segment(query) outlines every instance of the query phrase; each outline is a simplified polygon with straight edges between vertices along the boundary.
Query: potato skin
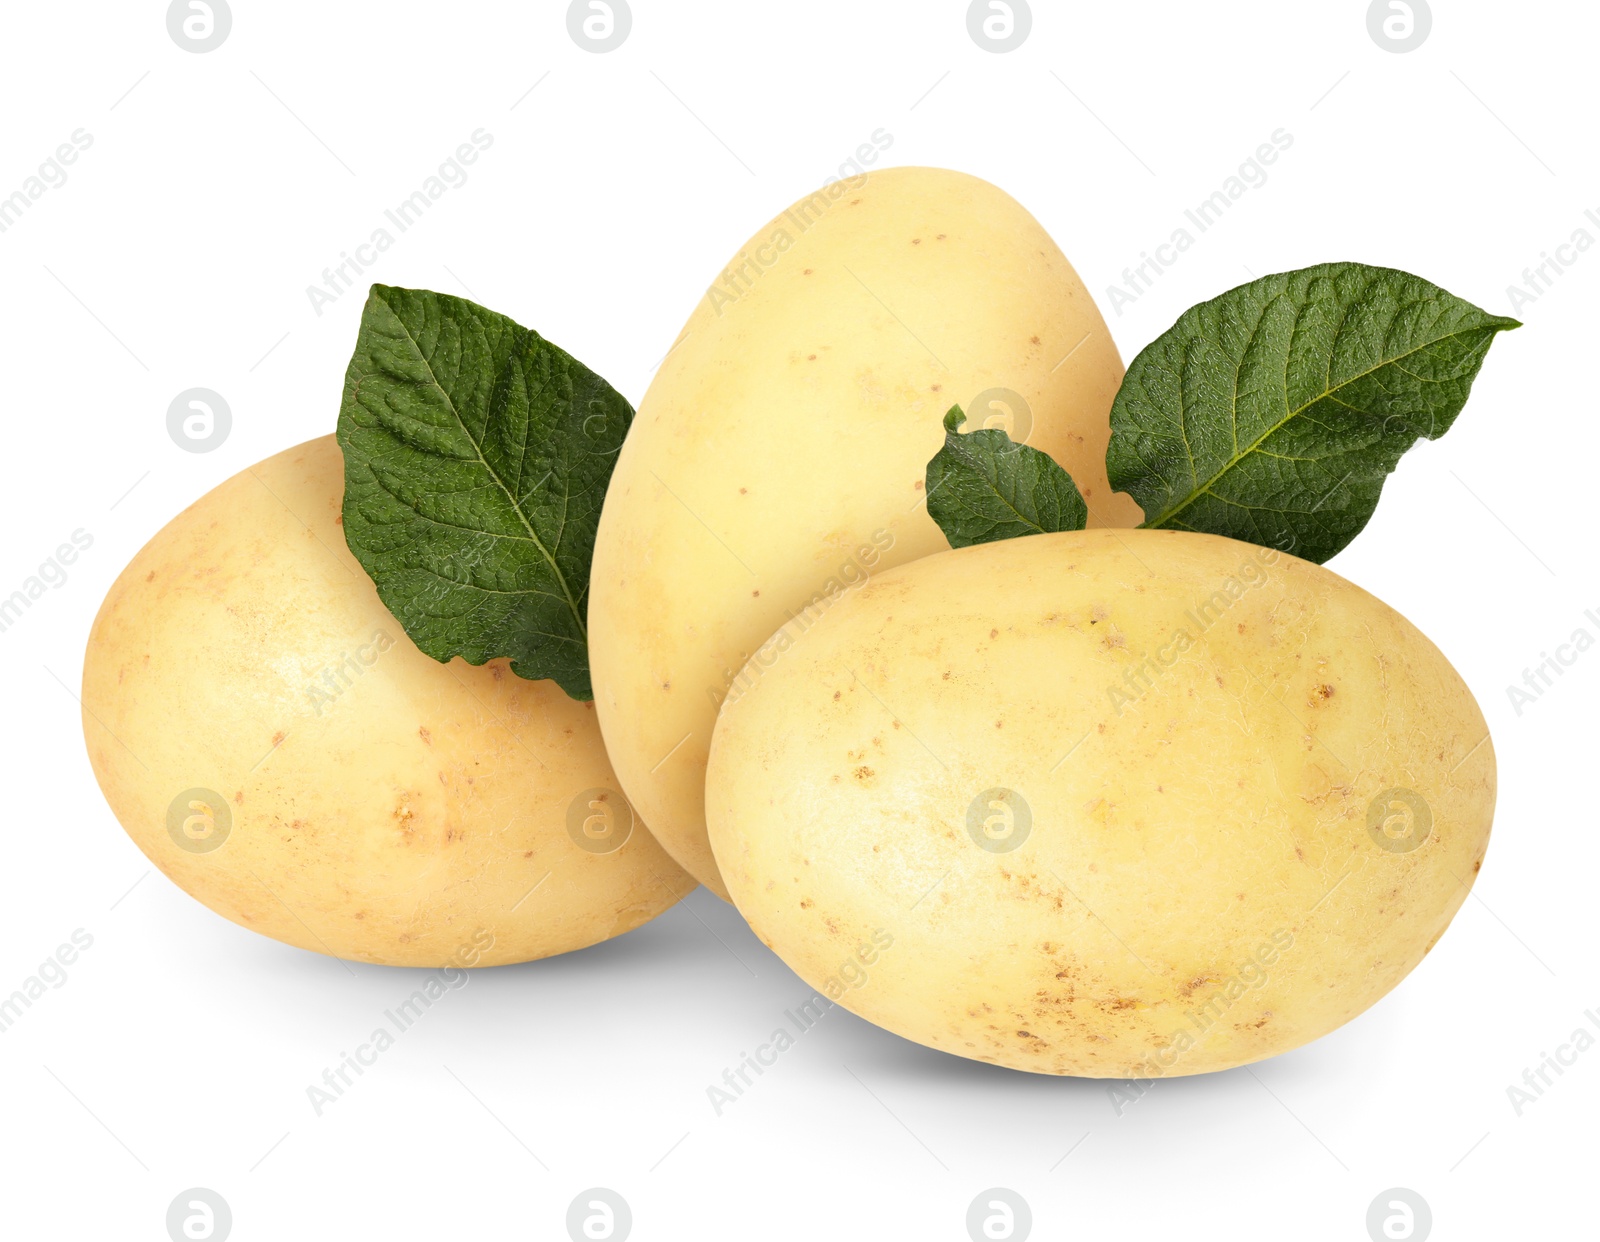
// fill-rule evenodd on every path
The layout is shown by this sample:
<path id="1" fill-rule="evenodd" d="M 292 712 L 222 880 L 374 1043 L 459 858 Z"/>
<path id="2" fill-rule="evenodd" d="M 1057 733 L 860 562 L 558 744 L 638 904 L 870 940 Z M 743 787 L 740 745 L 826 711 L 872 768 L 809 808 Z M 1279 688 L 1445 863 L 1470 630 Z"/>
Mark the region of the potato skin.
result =
<path id="1" fill-rule="evenodd" d="M 838 980 L 841 961 L 862 961 L 854 986 L 829 992 L 854 1012 L 905 1037 L 966 1057 L 1043 1073 L 1138 1079 L 1221 1070 L 1284 1052 L 1339 1027 L 1381 998 L 1424 957 L 1464 900 L 1486 851 L 1495 794 L 1494 754 L 1478 704 L 1442 654 L 1400 614 L 1326 569 L 1271 550 L 1208 535 L 1138 530 L 1041 535 L 947 552 L 882 574 L 807 629 L 792 623 L 759 652 L 747 691 L 724 707 L 711 751 L 707 791 L 710 838 L 736 904 L 762 938 L 814 987 Z"/>
<path id="2" fill-rule="evenodd" d="M 727 897 L 704 833 L 704 769 L 718 706 L 752 651 L 791 616 L 845 594 L 868 575 L 947 547 L 922 503 L 926 465 L 943 441 L 942 414 L 993 388 L 1009 388 L 1027 401 L 1033 422 L 1027 441 L 1066 466 L 1087 496 L 1094 525 L 1135 525 L 1141 518 L 1131 498 L 1111 493 L 1104 470 L 1109 408 L 1124 372 L 1117 350 L 1088 291 L 1046 231 L 1013 198 L 978 178 L 934 168 L 893 168 L 836 183 L 798 203 L 757 232 L 717 278 L 689 319 L 641 404 L 608 491 L 594 553 L 589 616 L 594 683 L 602 730 L 625 791 L 671 854 L 706 886 Z"/>
<path id="3" fill-rule="evenodd" d="M 140 551 L 110 590 L 91 631 L 81 699 L 89 757 L 109 805 L 140 849 L 177 885 L 230 920 L 292 945 L 366 962 L 409 966 L 498 965 L 566 952 L 626 932 L 660 913 L 693 885 L 637 821 L 623 845 L 605 853 L 582 849 L 569 831 L 569 807 L 584 790 L 617 789 L 590 705 L 572 701 L 552 682 L 519 680 L 500 662 L 442 665 L 415 649 L 347 548 L 340 528 L 343 458 L 331 435 L 278 454 L 226 481 L 177 517 Z M 221 795 L 231 820 L 221 846 L 202 853 L 177 843 L 191 835 L 169 829 L 169 806 L 190 789 Z"/>

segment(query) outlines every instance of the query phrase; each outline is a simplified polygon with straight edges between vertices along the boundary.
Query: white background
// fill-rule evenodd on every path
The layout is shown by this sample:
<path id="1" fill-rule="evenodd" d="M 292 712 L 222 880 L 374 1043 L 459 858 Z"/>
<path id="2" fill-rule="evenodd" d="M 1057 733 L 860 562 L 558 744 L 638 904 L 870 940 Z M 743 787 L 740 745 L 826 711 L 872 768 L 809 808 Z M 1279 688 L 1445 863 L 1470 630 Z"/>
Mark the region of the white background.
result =
<path id="1" fill-rule="evenodd" d="M 1411 1187 L 1432 1205 L 1436 1239 L 1590 1238 L 1600 1049 L 1587 1053 L 1518 1117 L 1505 1090 L 1600 1010 L 1595 948 L 1595 712 L 1600 653 L 1590 653 L 1518 717 L 1505 689 L 1600 607 L 1593 515 L 1595 294 L 1600 253 L 1586 252 L 1495 346 L 1455 431 L 1405 458 L 1369 528 L 1333 567 L 1410 616 L 1458 664 L 1494 728 L 1502 787 L 1494 841 L 1475 892 L 1440 945 L 1396 992 L 1335 1035 L 1253 1068 L 1162 1083 L 1119 1116 L 1101 1082 L 1028 1076 L 936 1054 L 835 1010 L 719 1118 L 705 1091 L 810 991 L 704 890 L 635 934 L 561 959 L 473 974 L 319 1119 L 305 1091 L 416 985 L 418 973 L 344 964 L 264 940 L 210 913 L 153 872 L 107 811 L 88 769 L 74 694 L 91 617 L 119 569 L 175 512 L 255 460 L 332 429 L 363 293 L 314 313 L 305 291 L 480 126 L 494 146 L 365 278 L 465 294 L 548 334 L 637 400 L 694 302 L 747 235 L 886 128 L 890 162 L 948 165 L 996 181 L 1041 218 L 1101 301 L 1127 359 L 1191 304 L 1256 275 L 1341 258 L 1404 267 L 1503 314 L 1510 286 L 1599 210 L 1592 86 L 1600 13 L 1591 5 L 1435 2 L 1433 31 L 1420 50 L 1393 55 L 1368 37 L 1365 3 L 1036 3 L 1031 37 L 1005 56 L 975 46 L 960 2 L 671 3 L 635 0 L 632 36 L 608 55 L 580 51 L 566 31 L 564 2 L 235 2 L 231 37 L 206 55 L 175 46 L 160 2 L 6 5 L 0 85 L 0 196 L 16 188 L 79 127 L 94 144 L 0 239 L 0 349 L 5 385 L 0 596 L 12 592 L 78 527 L 94 545 L 0 641 L 0 744 L 10 802 L 0 917 L 0 994 L 9 993 L 79 927 L 95 944 L 0 1042 L 0 1232 L 9 1237 L 164 1239 L 166 1206 L 186 1187 L 213 1187 L 233 1206 L 235 1239 L 564 1239 L 567 1204 L 592 1185 L 627 1197 L 637 1239 L 966 1238 L 966 1207 L 986 1187 L 1011 1187 L 1032 1204 L 1035 1237 L 1367 1239 L 1367 1205 L 1387 1187 Z M 1104 292 L 1280 127 L 1294 145 L 1247 196 L 1124 314 L 1112 316 Z M 168 402 L 195 385 L 217 389 L 233 407 L 232 436 L 208 455 L 180 452 L 164 428 Z"/>

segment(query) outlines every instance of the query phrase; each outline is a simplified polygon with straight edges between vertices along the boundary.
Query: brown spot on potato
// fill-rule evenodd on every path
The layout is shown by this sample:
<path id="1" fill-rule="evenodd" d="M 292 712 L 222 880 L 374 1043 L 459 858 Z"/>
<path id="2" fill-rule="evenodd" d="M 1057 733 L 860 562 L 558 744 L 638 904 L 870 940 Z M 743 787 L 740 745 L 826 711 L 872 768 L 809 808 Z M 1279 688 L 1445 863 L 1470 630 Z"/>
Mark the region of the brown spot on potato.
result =
<path id="1" fill-rule="evenodd" d="M 875 775 L 873 769 L 865 765 L 855 768 L 854 775 L 858 782 L 865 783 L 870 782 Z"/>
<path id="2" fill-rule="evenodd" d="M 813 900 L 809 898 L 805 898 L 800 901 L 799 905 L 801 909 L 811 909 L 814 904 Z"/>
<path id="3" fill-rule="evenodd" d="M 272 738 L 272 746 L 276 747 L 284 741 L 286 735 L 282 730 L 274 734 Z"/>
<path id="4" fill-rule="evenodd" d="M 418 734 L 422 742 L 426 745 L 431 746 L 431 733 L 424 725 L 418 728 Z"/>

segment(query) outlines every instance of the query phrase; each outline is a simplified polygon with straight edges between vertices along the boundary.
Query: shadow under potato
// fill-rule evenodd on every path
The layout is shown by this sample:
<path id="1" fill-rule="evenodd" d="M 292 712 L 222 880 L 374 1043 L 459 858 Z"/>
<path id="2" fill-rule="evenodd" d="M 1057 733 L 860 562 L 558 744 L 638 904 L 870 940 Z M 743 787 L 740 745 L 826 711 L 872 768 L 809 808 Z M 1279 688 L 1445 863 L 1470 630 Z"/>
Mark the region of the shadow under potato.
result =
<path id="1" fill-rule="evenodd" d="M 675 905 L 649 922 L 624 934 L 580 949 L 538 960 L 488 968 L 495 975 L 529 974 L 545 977 L 602 969 L 650 965 L 680 969 L 697 958 L 726 957 L 727 951 L 705 930 L 708 922 L 724 937 L 741 934 L 756 949 L 767 952 L 731 909 L 698 887 Z M 728 911 L 732 918 L 719 926 L 714 917 L 713 905 Z"/>
<path id="2" fill-rule="evenodd" d="M 653 921 L 620 936 L 550 958 L 471 971 L 473 979 L 502 1005 L 518 996 L 537 1004 L 540 990 L 527 984 L 536 981 L 617 995 L 619 981 L 632 981 L 620 991 L 664 988 L 689 996 L 684 1015 L 715 1013 L 745 1030 L 766 1020 L 797 1035 L 795 1015 L 809 1002 L 814 1015 L 799 1041 L 810 1050 L 804 1058 L 816 1070 L 838 1065 L 868 1082 L 979 1089 L 994 1098 L 1023 1097 L 1105 1101 L 1109 1089 L 1127 1080 L 1037 1074 L 976 1060 L 922 1045 L 875 1025 L 836 1003 L 827 1003 L 757 938 L 735 909 L 699 887 Z M 1143 1085 L 1173 1098 L 1200 1099 L 1238 1091 L 1249 1066 L 1215 1073 L 1174 1076 Z M 407 980 L 437 973 L 437 968 L 393 968 L 354 963 L 366 983 L 388 978 L 404 988 Z M 1289 1062 L 1288 1072 L 1298 1073 L 1309 1059 L 1313 1078 L 1320 1074 L 1322 1057 L 1299 1049 L 1270 1060 Z M 1391 1025 L 1379 1015 L 1356 1025 L 1348 1039 L 1356 1039 L 1372 1024 Z M 1332 1052 L 1327 1038 L 1309 1046 Z M 1373 1013 L 1387 1014 L 1390 1007 L 1380 1003 Z M 343 965 L 324 957 L 329 968 Z"/>

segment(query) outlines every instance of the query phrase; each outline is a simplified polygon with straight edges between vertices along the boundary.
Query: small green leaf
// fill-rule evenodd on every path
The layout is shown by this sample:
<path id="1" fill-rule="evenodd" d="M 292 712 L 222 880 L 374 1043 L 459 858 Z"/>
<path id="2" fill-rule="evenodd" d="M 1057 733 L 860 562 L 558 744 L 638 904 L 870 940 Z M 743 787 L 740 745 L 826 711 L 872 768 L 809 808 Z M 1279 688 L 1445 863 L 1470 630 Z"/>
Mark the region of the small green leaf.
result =
<path id="1" fill-rule="evenodd" d="M 473 665 L 506 656 L 518 677 L 555 680 L 573 699 L 592 699 L 587 650 L 586 611 L 590 564 L 602 499 L 634 410 L 605 381 L 536 333 L 465 299 L 429 292 L 373 285 L 347 375 L 337 437 L 345 458 L 344 532 L 350 549 L 377 584 L 379 596 L 419 648 L 441 662 L 459 654 Z"/>
<path id="2" fill-rule="evenodd" d="M 958 405 L 945 415 L 946 443 L 928 463 L 925 486 L 929 514 L 941 528 L 953 548 L 1038 533 L 1084 529 L 1088 510 L 1073 480 L 1063 468 L 1044 452 L 1015 442 L 1001 429 L 979 429 L 963 434 L 958 430 L 966 418 Z"/>
<path id="3" fill-rule="evenodd" d="M 1214 533 L 1287 550 L 1320 564 L 1345 547 L 1370 519 L 1388 474 L 1418 438 L 1435 439 L 1450 430 L 1496 333 L 1521 326 L 1514 320 L 1489 314 L 1426 281 L 1398 270 L 1337 262 L 1260 278 L 1191 309 L 1134 360 L 1112 407 L 1107 471 L 1113 489 L 1130 493 L 1146 512 L 1145 526 Z"/>

